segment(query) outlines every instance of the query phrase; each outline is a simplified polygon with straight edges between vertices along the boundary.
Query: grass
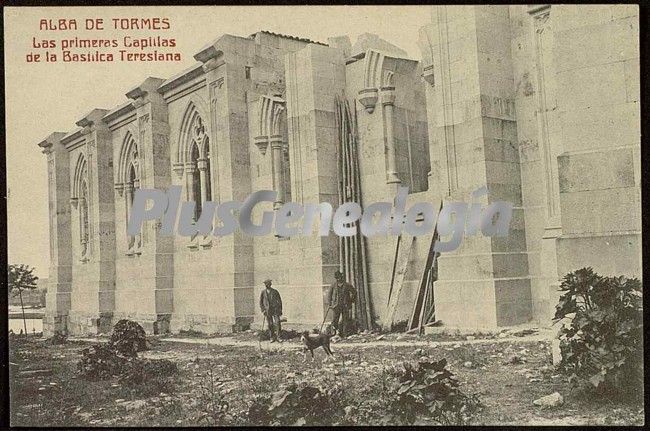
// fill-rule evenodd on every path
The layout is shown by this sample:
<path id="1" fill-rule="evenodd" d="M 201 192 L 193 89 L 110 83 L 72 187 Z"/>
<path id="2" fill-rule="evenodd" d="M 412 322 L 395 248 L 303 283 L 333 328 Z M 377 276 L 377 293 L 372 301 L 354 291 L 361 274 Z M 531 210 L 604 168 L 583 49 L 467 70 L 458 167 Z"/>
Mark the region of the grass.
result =
<path id="1" fill-rule="evenodd" d="M 11 422 L 13 426 L 175 426 L 208 425 L 215 422 L 205 412 L 213 412 L 212 397 L 223 397 L 229 405 L 228 423 L 234 425 L 256 425 L 248 423 L 246 413 L 255 395 L 269 394 L 279 389 L 280 385 L 293 381 L 327 385 L 337 381 L 343 383 L 347 396 L 360 404 L 370 406 L 387 384 L 385 369 L 406 359 L 415 359 L 424 354 L 437 358 L 446 357 L 466 393 L 479 393 L 485 408 L 475 420 L 476 424 L 565 424 L 572 425 L 643 424 L 643 406 L 590 398 L 583 393 L 575 390 L 552 367 L 549 343 L 545 342 L 518 341 L 480 344 L 449 344 L 432 347 L 410 346 L 406 347 L 380 346 L 359 343 L 358 348 L 337 349 L 336 343 L 332 347 L 337 359 L 331 363 L 321 363 L 324 353 L 318 350 L 316 361 L 303 363 L 297 340 L 284 344 L 297 350 L 270 350 L 267 343 L 263 343 L 264 350 L 249 346 L 210 346 L 203 344 L 182 344 L 175 342 L 158 342 L 143 356 L 169 359 L 178 363 L 179 375 L 164 379 L 155 379 L 139 387 L 128 388 L 114 380 L 90 382 L 77 377 L 76 365 L 86 344 L 77 341 L 55 346 L 36 338 L 26 337 L 13 343 L 10 350 L 10 361 L 19 365 L 20 369 L 52 369 L 51 376 L 21 377 L 11 372 Z M 545 410 L 532 405 L 532 401 L 556 391 L 566 398 L 563 407 Z M 206 388 L 210 374 L 219 381 L 219 392 Z M 514 354 L 527 361 L 519 364 L 503 365 Z"/>

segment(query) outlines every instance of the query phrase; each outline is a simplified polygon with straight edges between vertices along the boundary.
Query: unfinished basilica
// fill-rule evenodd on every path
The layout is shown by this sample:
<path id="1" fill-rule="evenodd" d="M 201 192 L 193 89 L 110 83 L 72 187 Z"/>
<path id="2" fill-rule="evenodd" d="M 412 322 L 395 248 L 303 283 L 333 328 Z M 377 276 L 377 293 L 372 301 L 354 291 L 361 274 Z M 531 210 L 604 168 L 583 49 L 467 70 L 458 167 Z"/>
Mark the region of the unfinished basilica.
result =
<path id="1" fill-rule="evenodd" d="M 196 65 L 168 79 L 149 77 L 126 93 L 126 102 L 111 109 L 94 109 L 78 121 L 71 132 L 54 132 L 38 144 L 48 160 L 50 257 L 45 333 L 95 334 L 109 331 L 118 319 L 138 320 L 149 333 L 192 329 L 207 332 L 237 331 L 261 323 L 257 299 L 267 277 L 282 295 L 287 324 L 312 328 L 324 321 L 325 295 L 339 267 L 358 290 L 357 318 L 367 327 L 412 319 L 414 304 L 427 302 L 433 314 L 419 318 L 439 320 L 446 328 L 489 329 L 531 322 L 547 325 L 554 313 L 560 277 L 586 265 L 603 274 L 641 277 L 641 252 L 639 15 L 637 5 L 501 5 L 497 6 L 431 6 L 431 23 L 419 30 L 420 61 L 409 58 L 402 49 L 369 33 L 352 42 L 347 36 L 333 37 L 324 43 L 262 31 L 247 37 L 224 35 L 195 54 Z M 259 207 L 269 212 L 281 202 L 340 204 L 351 199 L 361 203 L 392 201 L 399 186 L 409 186 L 408 202 L 472 202 L 472 192 L 486 185 L 490 194 L 477 199 L 484 205 L 497 200 L 515 204 L 508 236 L 465 235 L 458 250 L 431 257 L 432 236 L 374 236 L 369 238 L 248 236 L 238 231 L 226 237 L 160 235 L 160 221 L 146 221 L 139 236 L 127 236 L 127 225 L 135 189 L 167 189 L 174 184 L 182 187 L 182 200 L 201 202 L 241 201 L 256 190 L 277 190 L 280 201 Z"/>

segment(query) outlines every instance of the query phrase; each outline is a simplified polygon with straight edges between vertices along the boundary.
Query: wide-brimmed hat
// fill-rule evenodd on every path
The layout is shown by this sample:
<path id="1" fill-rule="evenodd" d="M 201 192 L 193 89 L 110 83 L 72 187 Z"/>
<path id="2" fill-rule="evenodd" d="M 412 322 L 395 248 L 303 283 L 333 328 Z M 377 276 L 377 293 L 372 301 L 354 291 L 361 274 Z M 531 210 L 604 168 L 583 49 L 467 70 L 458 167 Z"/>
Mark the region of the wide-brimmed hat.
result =
<path id="1" fill-rule="evenodd" d="M 268 279 L 264 280 L 263 284 L 265 285 L 270 284 L 272 284 L 272 280 L 271 279 Z"/>
<path id="2" fill-rule="evenodd" d="M 338 269 L 335 273 L 335 278 L 341 278 L 345 275 L 339 270 Z"/>

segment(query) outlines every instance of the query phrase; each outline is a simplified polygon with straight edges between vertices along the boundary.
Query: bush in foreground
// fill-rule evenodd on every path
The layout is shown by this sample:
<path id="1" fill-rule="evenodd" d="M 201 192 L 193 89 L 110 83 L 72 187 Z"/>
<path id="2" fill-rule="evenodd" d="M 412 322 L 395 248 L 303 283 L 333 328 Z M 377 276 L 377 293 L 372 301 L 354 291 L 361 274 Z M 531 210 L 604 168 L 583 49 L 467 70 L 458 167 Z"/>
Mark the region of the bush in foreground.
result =
<path id="1" fill-rule="evenodd" d="M 563 293 L 556 308 L 555 318 L 556 322 L 565 319 L 559 334 L 562 359 L 558 367 L 569 375 L 569 379 L 574 383 L 588 382 L 600 394 L 622 394 L 631 395 L 641 387 L 643 379 L 643 368 L 642 287 L 639 280 L 622 277 L 604 277 L 597 274 L 590 268 L 583 268 L 564 276 L 560 289 Z"/>
<path id="2" fill-rule="evenodd" d="M 471 419 L 481 408 L 481 404 L 477 395 L 467 395 L 460 390 L 459 383 L 448 369 L 446 359 L 435 360 L 427 357 L 422 357 L 416 362 L 405 361 L 394 371 L 398 381 L 390 388 L 391 401 L 386 415 L 389 423 L 413 424 L 418 420 L 430 420 L 442 425 L 464 425 L 469 423 Z"/>

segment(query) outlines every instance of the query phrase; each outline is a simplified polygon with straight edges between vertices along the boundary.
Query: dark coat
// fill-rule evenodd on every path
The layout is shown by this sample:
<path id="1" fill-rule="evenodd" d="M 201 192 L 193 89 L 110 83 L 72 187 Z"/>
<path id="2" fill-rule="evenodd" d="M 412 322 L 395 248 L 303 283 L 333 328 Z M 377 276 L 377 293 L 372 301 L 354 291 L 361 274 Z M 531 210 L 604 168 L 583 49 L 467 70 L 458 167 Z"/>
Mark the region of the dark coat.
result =
<path id="1" fill-rule="evenodd" d="M 356 291 L 354 287 L 350 284 L 346 282 L 339 284 L 336 282 L 331 285 L 328 296 L 328 301 L 329 307 L 334 309 L 339 308 L 343 308 L 348 309 L 356 300 Z"/>
<path id="2" fill-rule="evenodd" d="M 278 316 L 282 315 L 282 302 L 281 297 L 278 291 L 271 287 L 272 288 L 262 290 L 260 297 L 260 307 L 263 314 L 267 315 Z"/>

